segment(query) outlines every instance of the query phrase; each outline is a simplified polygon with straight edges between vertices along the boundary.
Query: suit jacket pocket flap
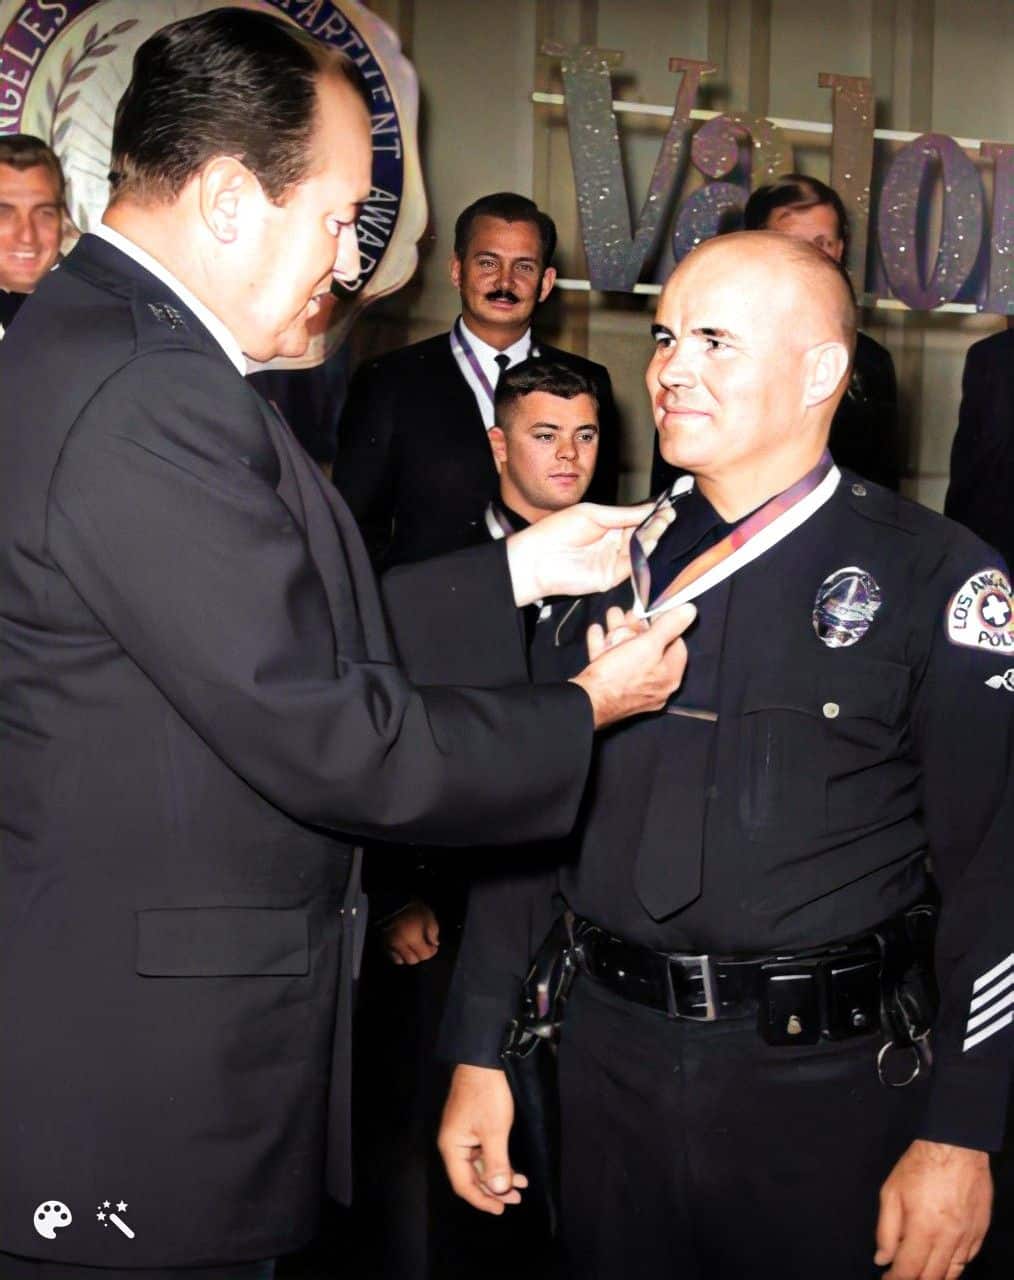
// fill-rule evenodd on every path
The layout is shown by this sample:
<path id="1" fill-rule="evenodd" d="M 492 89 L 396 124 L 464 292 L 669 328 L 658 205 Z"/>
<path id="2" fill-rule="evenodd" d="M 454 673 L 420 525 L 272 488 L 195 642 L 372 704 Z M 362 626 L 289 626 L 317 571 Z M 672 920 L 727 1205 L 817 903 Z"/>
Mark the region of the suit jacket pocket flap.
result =
<path id="1" fill-rule="evenodd" d="M 150 909 L 137 911 L 137 940 L 136 971 L 145 976 L 196 977 L 274 975 L 303 975 L 309 972 L 308 922 L 304 909 L 210 907 Z"/>

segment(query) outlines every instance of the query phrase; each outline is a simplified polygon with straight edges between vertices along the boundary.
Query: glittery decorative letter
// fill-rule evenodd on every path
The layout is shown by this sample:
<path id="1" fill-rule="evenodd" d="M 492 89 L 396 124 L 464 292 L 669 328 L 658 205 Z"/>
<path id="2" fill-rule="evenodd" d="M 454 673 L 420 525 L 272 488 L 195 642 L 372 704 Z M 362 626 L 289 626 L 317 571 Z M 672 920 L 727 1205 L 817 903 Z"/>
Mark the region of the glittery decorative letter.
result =
<path id="1" fill-rule="evenodd" d="M 955 299 L 972 272 L 981 246 L 983 222 L 983 192 L 977 169 L 951 137 L 928 132 L 903 148 L 893 161 L 879 200 L 878 237 L 886 273 L 894 294 L 913 309 L 931 309 Z M 940 240 L 933 271 L 928 283 L 919 256 L 921 220 L 926 216 L 938 163 L 942 172 L 944 191 Z"/>
<path id="2" fill-rule="evenodd" d="M 819 86 L 833 89 L 832 108 L 833 129 L 830 184 L 842 199 L 849 217 L 850 240 L 848 270 L 859 301 L 873 301 L 865 296 L 870 192 L 874 146 L 874 106 L 872 80 L 866 77 L 855 77 L 829 73 L 819 73 Z"/>
<path id="3" fill-rule="evenodd" d="M 994 159 L 994 175 L 989 276 L 989 291 L 983 310 L 1014 316 L 1014 145 L 983 141 L 980 147 L 980 155 Z"/>
<path id="4" fill-rule="evenodd" d="M 656 239 L 664 214 L 680 184 L 687 157 L 690 116 L 701 75 L 715 70 L 714 64 L 681 58 L 670 59 L 669 69 L 683 74 L 671 122 L 664 138 L 635 231 L 631 232 L 628 197 L 612 100 L 611 70 L 623 55 L 591 46 L 544 44 L 544 53 L 561 58 L 572 159 L 582 233 L 592 289 L 631 292 Z"/>

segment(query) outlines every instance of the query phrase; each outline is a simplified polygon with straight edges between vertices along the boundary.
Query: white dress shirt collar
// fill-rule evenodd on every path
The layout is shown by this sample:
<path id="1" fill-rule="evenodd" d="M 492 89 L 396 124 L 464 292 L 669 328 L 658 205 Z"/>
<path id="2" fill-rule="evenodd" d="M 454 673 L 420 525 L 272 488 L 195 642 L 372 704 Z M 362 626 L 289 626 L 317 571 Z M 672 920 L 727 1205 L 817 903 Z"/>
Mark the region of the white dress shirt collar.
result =
<path id="1" fill-rule="evenodd" d="M 215 339 L 241 375 L 246 376 L 247 363 L 239 343 L 225 324 L 163 265 L 130 239 L 103 222 L 97 226 L 92 233 L 129 257 L 167 286 L 201 323 Z"/>
<path id="2" fill-rule="evenodd" d="M 532 351 L 533 341 L 530 326 L 518 341 L 509 347 L 501 350 L 492 346 L 474 334 L 462 315 L 460 322 L 468 341 L 476 355 L 491 385 L 495 386 L 501 371 L 495 358 L 503 353 L 509 357 L 510 367 L 528 358 Z"/>
<path id="3" fill-rule="evenodd" d="M 493 404 L 487 388 L 495 388 L 501 372 L 495 357 L 505 353 L 511 362 L 509 367 L 539 353 L 529 328 L 520 339 L 502 352 L 488 344 L 472 332 L 462 317 L 458 320 L 464 338 L 477 360 L 485 378 L 486 385 L 478 378 L 465 353 L 456 340 L 453 326 L 450 335 L 452 351 L 462 374 L 474 396 L 485 428 L 493 426 Z"/>

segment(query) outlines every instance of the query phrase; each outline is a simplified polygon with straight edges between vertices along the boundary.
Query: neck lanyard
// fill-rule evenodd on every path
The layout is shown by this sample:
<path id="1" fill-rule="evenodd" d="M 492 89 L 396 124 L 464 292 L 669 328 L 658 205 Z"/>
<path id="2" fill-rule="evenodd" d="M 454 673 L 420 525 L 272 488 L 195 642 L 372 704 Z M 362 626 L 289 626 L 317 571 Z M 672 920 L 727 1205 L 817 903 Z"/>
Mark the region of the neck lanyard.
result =
<path id="1" fill-rule="evenodd" d="M 476 353 L 466 337 L 460 316 L 454 323 L 452 332 L 460 350 L 465 357 L 471 369 L 492 406 L 495 389 L 490 382 Z"/>
<path id="2" fill-rule="evenodd" d="M 771 548 L 799 527 L 830 499 L 840 481 L 840 473 L 826 449 L 815 467 L 797 482 L 772 498 L 717 543 L 694 558 L 650 604 L 650 568 L 637 529 L 631 540 L 630 551 L 636 615 L 643 618 L 650 618 L 695 598 L 727 578 Z M 684 477 L 680 477 L 640 528 L 644 529 L 665 502 L 674 503 L 691 490 Z"/>

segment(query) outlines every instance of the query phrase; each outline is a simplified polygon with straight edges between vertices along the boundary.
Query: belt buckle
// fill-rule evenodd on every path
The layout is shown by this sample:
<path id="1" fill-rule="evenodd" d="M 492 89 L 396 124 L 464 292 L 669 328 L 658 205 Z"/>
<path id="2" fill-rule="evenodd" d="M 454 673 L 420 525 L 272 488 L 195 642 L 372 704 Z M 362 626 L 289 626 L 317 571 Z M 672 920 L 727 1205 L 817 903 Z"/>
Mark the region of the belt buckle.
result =
<path id="1" fill-rule="evenodd" d="M 716 978 L 713 963 L 709 954 L 692 956 L 675 955 L 667 957 L 667 974 L 669 1015 L 680 1019 L 704 1022 L 712 1022 L 718 1019 L 718 1002 L 716 998 Z M 701 986 L 701 999 L 693 1004 L 692 1008 L 704 1010 L 699 1013 L 687 1013 L 680 1009 L 678 996 L 673 979 L 673 968 L 679 968 L 688 981 L 700 980 Z"/>

